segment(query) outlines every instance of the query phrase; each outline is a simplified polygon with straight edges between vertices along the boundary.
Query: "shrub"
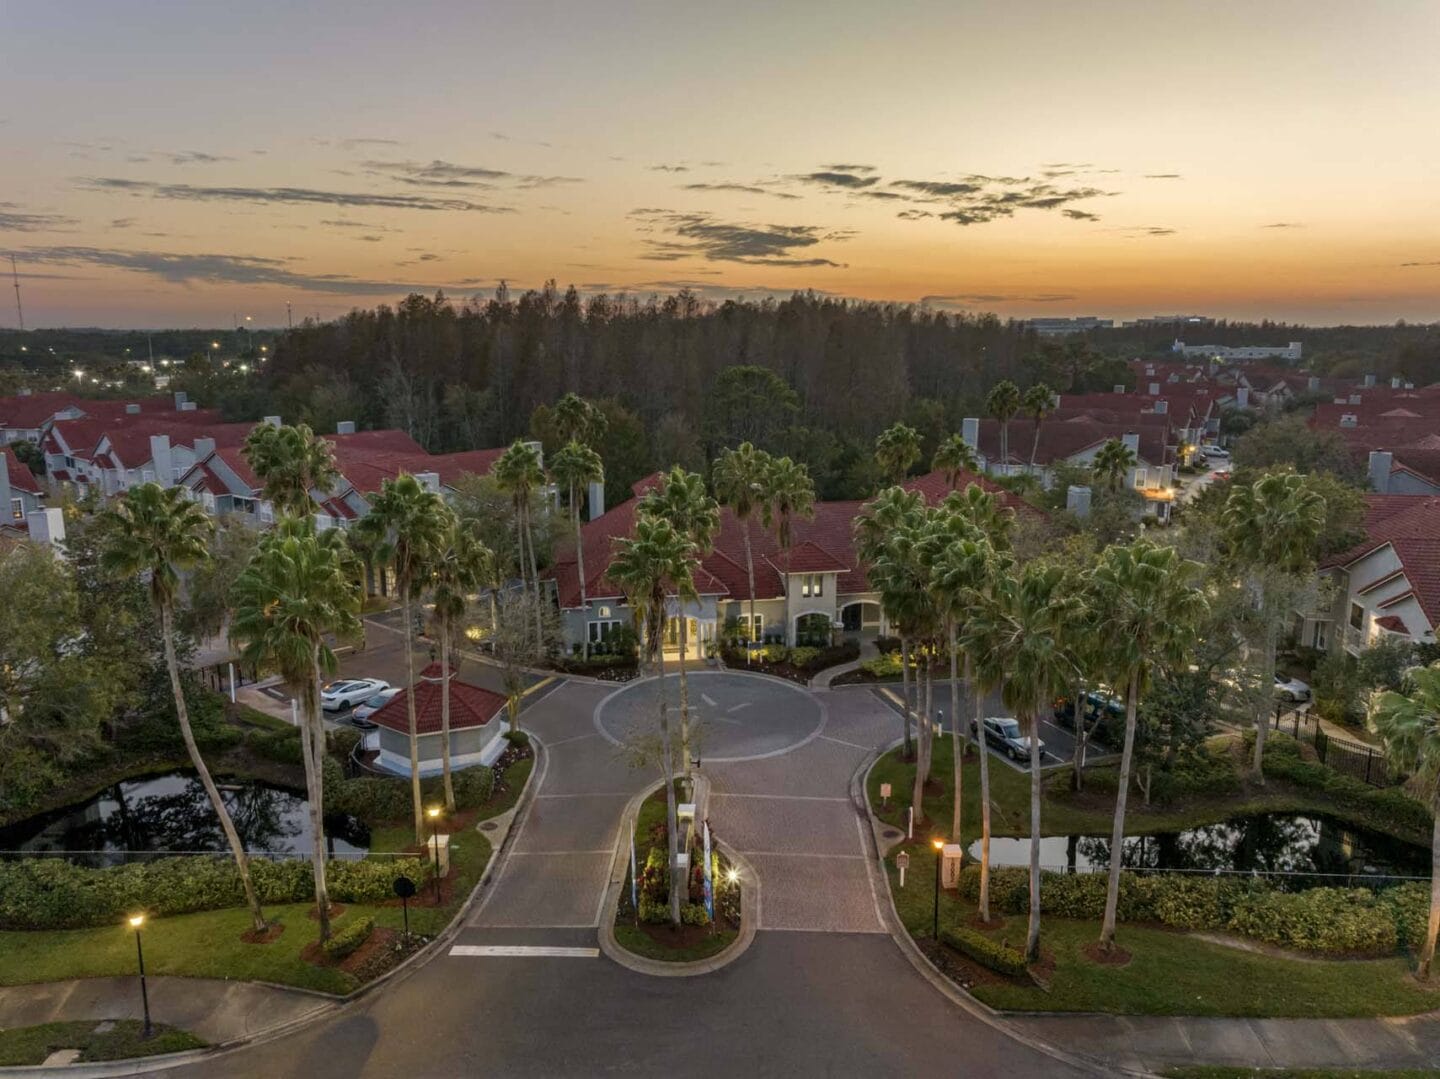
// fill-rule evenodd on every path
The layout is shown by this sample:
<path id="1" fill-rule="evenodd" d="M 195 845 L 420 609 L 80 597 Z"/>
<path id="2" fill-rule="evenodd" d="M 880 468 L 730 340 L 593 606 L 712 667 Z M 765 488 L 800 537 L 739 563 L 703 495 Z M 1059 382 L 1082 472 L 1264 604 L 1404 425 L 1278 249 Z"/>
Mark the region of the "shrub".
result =
<path id="1" fill-rule="evenodd" d="M 1228 922 L 1229 930 L 1278 946 L 1318 952 L 1382 954 L 1394 952 L 1398 945 L 1398 936 L 1392 909 L 1379 902 L 1374 894 L 1365 890 L 1319 888 L 1300 893 L 1259 892 L 1240 898 Z"/>
<path id="2" fill-rule="evenodd" d="M 1263 766 L 1265 776 L 1283 779 L 1305 789 L 1323 793 L 1345 809 L 1358 815 L 1377 829 L 1404 836 L 1428 837 L 1432 827 L 1432 814 L 1425 805 L 1398 787 L 1376 788 L 1358 779 L 1333 770 L 1322 764 L 1304 759 L 1299 744 L 1287 736 L 1274 732 L 1268 741 Z M 1247 737 L 1247 745 L 1253 747 L 1253 733 Z"/>
<path id="3" fill-rule="evenodd" d="M 246 747 L 259 756 L 284 764 L 303 765 L 302 749 L 298 729 L 292 728 L 286 731 L 249 730 L 243 736 Z"/>
<path id="4" fill-rule="evenodd" d="M 664 924 L 669 922 L 670 918 L 669 902 L 661 900 L 657 901 L 642 895 L 639 902 L 638 915 L 640 921 L 649 924 Z"/>
<path id="5" fill-rule="evenodd" d="M 789 661 L 792 666 L 804 670 L 812 669 L 821 652 L 821 648 L 804 646 L 805 647 L 796 647 L 790 650 Z"/>
<path id="6" fill-rule="evenodd" d="M 711 920 L 703 903 L 690 903 L 682 906 L 681 913 L 682 925 L 708 926 Z"/>
<path id="7" fill-rule="evenodd" d="M 764 662 L 772 664 L 781 664 L 787 662 L 791 650 L 781 643 L 767 643 L 760 653 Z"/>
<path id="8" fill-rule="evenodd" d="M 1023 954 L 1003 943 L 994 941 L 978 932 L 961 928 L 947 928 L 942 930 L 940 938 L 944 944 L 964 954 L 989 969 L 1008 976 L 1020 976 L 1026 974 L 1027 966 Z"/>
<path id="9" fill-rule="evenodd" d="M 345 924 L 335 931 L 329 939 L 323 943 L 322 949 L 327 958 L 336 961 L 343 959 L 356 951 L 368 939 L 374 928 L 374 918 L 366 918 Z"/>
<path id="10" fill-rule="evenodd" d="M 878 651 L 883 655 L 898 653 L 901 649 L 901 642 L 898 637 L 881 635 L 877 635 L 875 641 Z"/>
<path id="11" fill-rule="evenodd" d="M 452 783 L 457 807 L 463 809 L 477 808 L 488 802 L 494 791 L 495 771 L 489 767 L 478 766 L 464 769 L 452 774 Z"/>
<path id="12" fill-rule="evenodd" d="M 901 676 L 902 666 L 898 653 L 891 652 L 865 661 L 861 665 L 861 669 L 871 676 L 878 679 L 895 678 Z"/>

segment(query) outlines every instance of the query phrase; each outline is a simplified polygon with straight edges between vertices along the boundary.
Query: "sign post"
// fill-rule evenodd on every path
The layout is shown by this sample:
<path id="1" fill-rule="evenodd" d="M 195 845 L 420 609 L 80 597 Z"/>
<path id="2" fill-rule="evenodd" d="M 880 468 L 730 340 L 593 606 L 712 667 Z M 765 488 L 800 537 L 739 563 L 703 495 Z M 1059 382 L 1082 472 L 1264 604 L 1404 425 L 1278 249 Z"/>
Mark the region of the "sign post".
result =
<path id="1" fill-rule="evenodd" d="M 899 886 L 903 889 L 905 885 L 905 875 L 909 864 L 910 858 L 908 852 L 902 851 L 896 855 L 896 864 L 899 874 Z"/>
<path id="2" fill-rule="evenodd" d="M 882 799 L 882 807 L 888 807 L 888 800 L 892 792 L 892 786 L 889 782 L 880 784 L 880 792 Z"/>

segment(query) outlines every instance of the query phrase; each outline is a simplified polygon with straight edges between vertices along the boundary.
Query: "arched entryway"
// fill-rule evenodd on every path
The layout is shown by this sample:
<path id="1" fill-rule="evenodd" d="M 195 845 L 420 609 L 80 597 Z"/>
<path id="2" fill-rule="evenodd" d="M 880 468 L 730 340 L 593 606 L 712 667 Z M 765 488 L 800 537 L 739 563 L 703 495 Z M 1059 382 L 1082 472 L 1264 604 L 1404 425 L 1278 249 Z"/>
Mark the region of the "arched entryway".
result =
<path id="1" fill-rule="evenodd" d="M 797 646 L 814 647 L 828 647 L 832 642 L 832 619 L 827 613 L 812 612 L 797 616 L 795 623 L 794 642 Z"/>
<path id="2" fill-rule="evenodd" d="M 878 633 L 881 627 L 882 615 L 880 605 L 872 601 L 857 601 L 844 605 L 841 612 L 842 629 L 847 635 L 867 631 Z"/>

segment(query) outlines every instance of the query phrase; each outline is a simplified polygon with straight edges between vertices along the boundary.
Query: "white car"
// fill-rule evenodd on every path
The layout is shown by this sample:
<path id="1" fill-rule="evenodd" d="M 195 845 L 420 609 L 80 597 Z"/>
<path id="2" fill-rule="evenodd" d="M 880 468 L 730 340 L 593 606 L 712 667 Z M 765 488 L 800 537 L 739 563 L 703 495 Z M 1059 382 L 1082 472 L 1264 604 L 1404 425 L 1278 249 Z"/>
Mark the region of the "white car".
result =
<path id="1" fill-rule="evenodd" d="M 390 687 L 388 683 L 379 679 L 367 678 L 365 679 L 343 679 L 329 683 L 322 687 L 321 697 L 322 709 L 326 711 L 342 711 L 365 701 L 379 692 Z"/>
<path id="2" fill-rule="evenodd" d="M 1306 683 L 1296 678 L 1286 678 L 1277 672 L 1274 677 L 1274 693 L 1277 698 L 1291 702 L 1299 702 L 1308 701 L 1311 697 L 1311 687 Z"/>
<path id="3" fill-rule="evenodd" d="M 1221 447 L 1214 445 L 1202 446 L 1200 450 L 1201 455 L 1212 461 L 1223 458 L 1229 458 L 1229 452 Z"/>
<path id="4" fill-rule="evenodd" d="M 351 718 L 353 724 L 358 727 L 373 728 L 374 724 L 369 718 L 402 691 L 399 687 L 388 687 L 381 690 L 354 707 Z"/>

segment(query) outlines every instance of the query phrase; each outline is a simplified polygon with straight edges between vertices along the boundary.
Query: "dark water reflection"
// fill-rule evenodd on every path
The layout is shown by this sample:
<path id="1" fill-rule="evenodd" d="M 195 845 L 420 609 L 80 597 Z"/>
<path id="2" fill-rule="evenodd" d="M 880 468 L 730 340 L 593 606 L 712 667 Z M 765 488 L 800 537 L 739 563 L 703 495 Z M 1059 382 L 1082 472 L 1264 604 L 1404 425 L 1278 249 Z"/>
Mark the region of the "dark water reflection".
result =
<path id="1" fill-rule="evenodd" d="M 1430 854 L 1426 848 L 1320 814 L 1259 814 L 1176 832 L 1125 837 L 1122 849 L 1122 865 L 1127 868 L 1185 871 L 1297 874 L 1297 884 L 1341 884 L 1387 877 L 1430 878 Z M 1041 866 L 1051 870 L 1086 871 L 1110 867 L 1110 837 L 1071 835 L 1041 839 Z M 991 840 L 991 860 L 994 865 L 1029 865 L 1029 839 L 997 838 Z M 979 858 L 979 841 L 971 845 L 969 856 Z"/>
<path id="2" fill-rule="evenodd" d="M 122 782 L 82 803 L 33 817 L 0 830 L 0 857 L 16 857 L 14 852 L 66 854 L 70 861 L 91 866 L 110 865 L 178 853 L 223 852 L 228 850 L 216 816 L 197 777 L 184 771 Z M 221 792 L 247 851 L 283 855 L 309 855 L 311 839 L 307 800 L 303 794 L 257 782 L 226 786 Z M 361 857 L 368 851 L 369 829 L 351 817 L 325 818 L 326 845 L 332 856 L 344 858 Z"/>

